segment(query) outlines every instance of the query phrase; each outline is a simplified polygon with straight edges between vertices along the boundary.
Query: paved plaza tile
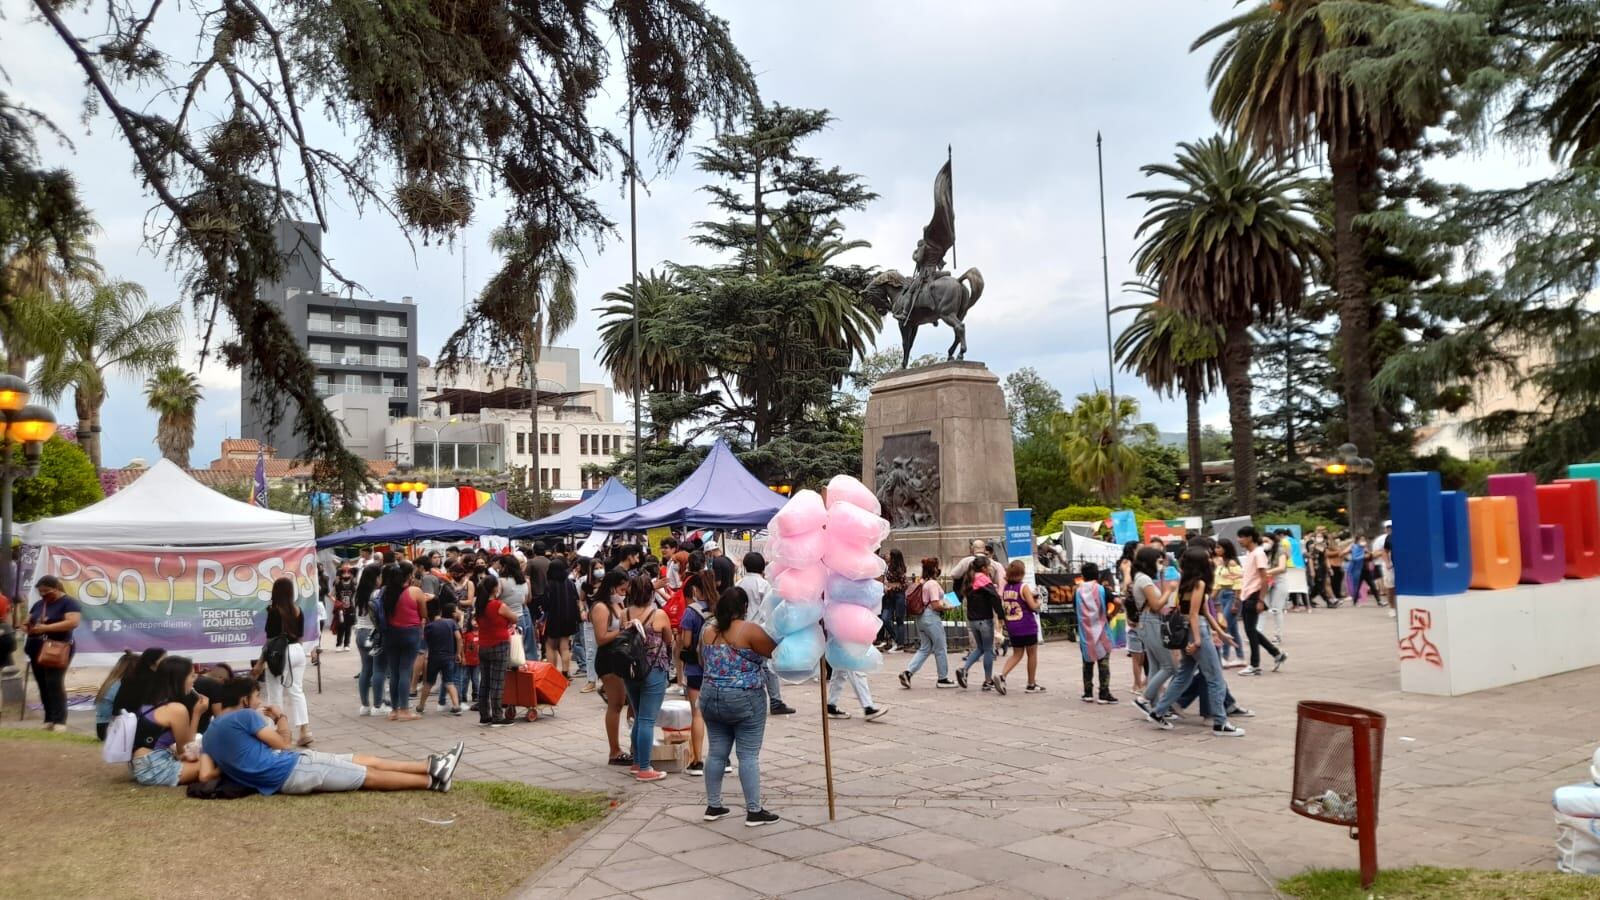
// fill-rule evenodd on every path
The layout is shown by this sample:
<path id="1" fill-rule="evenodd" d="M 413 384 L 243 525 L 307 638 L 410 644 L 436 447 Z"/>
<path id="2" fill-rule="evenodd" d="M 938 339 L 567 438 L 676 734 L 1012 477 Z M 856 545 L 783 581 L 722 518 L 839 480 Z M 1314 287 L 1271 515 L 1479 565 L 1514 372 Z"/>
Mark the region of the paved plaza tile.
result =
<path id="1" fill-rule="evenodd" d="M 471 718 L 430 714 L 409 724 L 355 716 L 355 653 L 325 655 L 322 693 L 310 696 L 319 749 L 421 754 L 464 738 L 469 744 L 459 777 L 519 780 L 550 787 L 605 793 L 619 802 L 610 818 L 518 890 L 521 898 L 679 897 L 704 900 L 726 897 L 1190 898 L 1273 897 L 1275 881 L 1311 866 L 1354 868 L 1357 848 L 1342 829 L 1303 819 L 1288 811 L 1297 700 L 1331 700 L 1373 708 L 1388 715 L 1379 831 L 1381 864 L 1551 869 L 1553 864 L 1550 790 L 1584 777 L 1595 737 L 1589 699 L 1600 694 L 1600 669 L 1454 698 L 1402 694 L 1398 689 L 1394 619 L 1367 607 L 1287 616 L 1284 648 L 1291 658 L 1281 673 L 1228 679 L 1233 693 L 1259 715 L 1237 722 L 1249 732 L 1243 739 L 1218 739 L 1193 715 L 1169 732 L 1155 731 L 1132 708 L 1127 659 L 1115 659 L 1113 690 L 1125 702 L 1108 708 L 1078 700 L 1079 655 L 1075 644 L 1049 644 L 1041 650 L 1042 695 L 934 689 L 929 678 L 901 691 L 893 677 L 910 657 L 892 653 L 883 672 L 869 678 L 876 702 L 891 711 L 877 723 L 856 718 L 830 722 L 837 794 L 836 819 L 827 816 L 817 684 L 785 685 L 785 697 L 801 714 L 769 720 L 763 752 L 764 804 L 785 818 L 774 826 L 746 828 L 737 776 L 724 779 L 724 801 L 735 814 L 717 823 L 703 823 L 704 780 L 675 774 L 658 784 L 634 784 L 622 769 L 605 765 L 601 700 L 571 690 L 555 715 L 504 729 L 478 729 Z"/>

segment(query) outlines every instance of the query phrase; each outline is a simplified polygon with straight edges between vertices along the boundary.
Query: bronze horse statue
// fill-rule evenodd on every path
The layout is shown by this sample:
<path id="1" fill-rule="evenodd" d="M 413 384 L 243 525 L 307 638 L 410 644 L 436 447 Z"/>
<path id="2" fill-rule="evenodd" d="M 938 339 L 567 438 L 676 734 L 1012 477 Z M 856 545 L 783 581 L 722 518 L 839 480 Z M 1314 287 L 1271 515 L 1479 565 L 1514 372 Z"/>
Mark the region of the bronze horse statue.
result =
<path id="1" fill-rule="evenodd" d="M 902 369 L 908 366 L 917 330 L 923 325 L 942 323 L 952 328 L 955 337 L 947 353 L 947 359 L 964 359 L 967 349 L 964 317 L 983 294 L 984 281 L 979 270 L 974 266 L 955 278 L 945 271 L 929 272 L 925 279 L 915 276 L 909 281 L 897 270 L 889 270 L 874 277 L 862 294 L 863 299 L 881 314 L 893 314 L 899 323 L 903 349 Z"/>

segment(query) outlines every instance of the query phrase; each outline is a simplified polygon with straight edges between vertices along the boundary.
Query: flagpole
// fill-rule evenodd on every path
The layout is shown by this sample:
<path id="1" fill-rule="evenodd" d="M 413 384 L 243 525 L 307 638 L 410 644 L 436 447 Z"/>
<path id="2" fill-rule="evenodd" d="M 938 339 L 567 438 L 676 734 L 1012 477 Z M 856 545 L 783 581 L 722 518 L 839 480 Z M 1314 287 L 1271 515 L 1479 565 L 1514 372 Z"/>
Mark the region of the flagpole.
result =
<path id="1" fill-rule="evenodd" d="M 1102 235 L 1102 258 L 1105 318 L 1108 364 L 1108 384 L 1110 399 L 1112 438 L 1114 443 L 1117 438 L 1117 401 L 1114 377 L 1115 370 L 1111 321 L 1111 298 L 1109 284 L 1108 243 L 1106 222 L 1102 138 L 1097 130 L 1096 139 L 1097 165 L 1099 184 L 1100 220 Z"/>
<path id="2" fill-rule="evenodd" d="M 643 387 L 642 354 L 640 332 L 640 309 L 637 222 L 637 163 L 635 145 L 635 106 L 630 66 L 628 115 L 630 235 L 632 319 L 632 337 L 634 356 L 634 437 L 635 493 L 636 507 L 643 503 L 642 473 L 642 436 L 641 413 Z"/>

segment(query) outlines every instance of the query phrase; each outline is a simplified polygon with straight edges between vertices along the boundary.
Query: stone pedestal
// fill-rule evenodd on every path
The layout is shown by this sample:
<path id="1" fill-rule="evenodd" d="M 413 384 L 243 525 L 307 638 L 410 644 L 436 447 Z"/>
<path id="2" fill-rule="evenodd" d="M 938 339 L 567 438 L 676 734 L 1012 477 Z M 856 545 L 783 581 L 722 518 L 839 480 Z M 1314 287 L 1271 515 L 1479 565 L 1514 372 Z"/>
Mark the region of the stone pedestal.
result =
<path id="1" fill-rule="evenodd" d="M 876 492 L 894 529 L 885 546 L 900 549 L 913 570 L 923 556 L 938 556 L 946 567 L 967 554 L 972 538 L 984 538 L 1003 548 L 1003 510 L 1016 506 L 1017 498 L 1011 425 L 999 379 L 981 363 L 962 361 L 915 368 L 886 375 L 873 387 L 866 408 L 862 481 Z"/>

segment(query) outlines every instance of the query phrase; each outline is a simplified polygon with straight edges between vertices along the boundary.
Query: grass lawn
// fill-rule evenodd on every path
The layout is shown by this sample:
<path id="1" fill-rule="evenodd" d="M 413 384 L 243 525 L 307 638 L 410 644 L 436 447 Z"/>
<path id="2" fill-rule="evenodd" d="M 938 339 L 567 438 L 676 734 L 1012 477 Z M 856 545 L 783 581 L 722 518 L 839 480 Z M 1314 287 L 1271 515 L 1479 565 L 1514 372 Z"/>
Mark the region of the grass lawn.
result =
<path id="1" fill-rule="evenodd" d="M 22 840 L 0 858 L 0 894 L 16 898 L 281 896 L 286 897 L 499 897 L 507 895 L 607 809 L 607 798 L 557 792 L 506 782 L 457 782 L 448 796 L 429 792 L 328 794 L 303 797 L 253 797 L 231 801 L 190 800 L 182 789 L 143 788 L 130 781 L 126 767 L 101 763 L 98 742 L 87 736 L 0 727 L 0 792 L 8 821 L 21 826 Z"/>
<path id="2" fill-rule="evenodd" d="M 1395 870 L 1381 870 L 1372 891 L 1361 890 L 1358 872 L 1351 870 L 1312 870 L 1279 882 L 1279 888 L 1284 894 L 1304 900 L 1353 900 L 1371 897 L 1389 900 L 1544 900 L 1587 900 L 1600 896 L 1600 877 L 1572 875 L 1558 872 L 1533 872 L 1434 868 L 1424 866 Z"/>

